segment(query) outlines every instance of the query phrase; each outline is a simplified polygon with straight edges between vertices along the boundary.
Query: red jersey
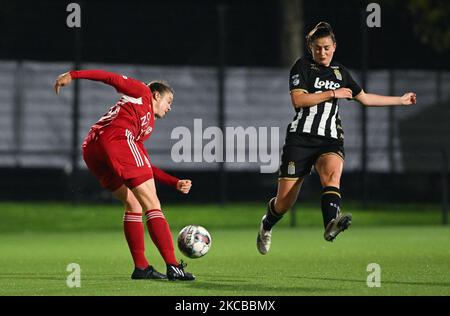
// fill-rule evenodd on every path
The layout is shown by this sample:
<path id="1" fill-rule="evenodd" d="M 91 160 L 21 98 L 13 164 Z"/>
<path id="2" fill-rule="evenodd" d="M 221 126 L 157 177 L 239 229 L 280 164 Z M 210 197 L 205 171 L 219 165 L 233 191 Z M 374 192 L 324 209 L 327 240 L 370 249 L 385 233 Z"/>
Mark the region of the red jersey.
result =
<path id="1" fill-rule="evenodd" d="M 144 141 L 150 137 L 154 127 L 154 116 L 151 91 L 145 83 L 125 76 L 100 70 L 81 70 L 79 71 L 71 71 L 70 74 L 73 79 L 88 79 L 103 82 L 114 87 L 122 96 L 114 106 L 92 126 L 90 132 L 102 129 L 107 126 L 118 127 L 123 138 L 122 140 L 118 140 L 113 144 L 105 142 L 95 142 L 95 133 L 89 133 L 83 144 L 83 157 L 88 167 L 105 187 L 114 192 L 124 182 L 130 187 L 134 187 L 151 178 L 166 184 L 176 187 L 179 179 L 150 164 L 148 154 L 143 145 Z M 105 165 L 112 166 L 113 171 L 108 170 Z"/>
<path id="2" fill-rule="evenodd" d="M 114 73 L 100 70 L 81 70 L 79 71 L 71 71 L 70 74 L 73 79 L 88 79 L 103 82 L 114 87 L 118 92 L 123 94 L 117 103 L 91 127 L 91 130 L 97 130 L 107 126 L 114 126 L 130 130 L 136 141 L 145 141 L 152 133 L 154 126 L 154 116 L 152 102 L 152 94 L 148 86 L 144 83 L 135 79 Z"/>

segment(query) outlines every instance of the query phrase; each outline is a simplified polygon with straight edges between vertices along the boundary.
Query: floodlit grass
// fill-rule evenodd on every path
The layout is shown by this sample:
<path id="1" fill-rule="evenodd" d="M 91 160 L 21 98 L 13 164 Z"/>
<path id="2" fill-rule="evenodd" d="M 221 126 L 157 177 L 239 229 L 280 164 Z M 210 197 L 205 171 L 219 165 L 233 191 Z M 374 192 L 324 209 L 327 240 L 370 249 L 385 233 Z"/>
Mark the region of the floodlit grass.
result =
<path id="1" fill-rule="evenodd" d="M 75 207 L 63 204 L 25 204 L 1 203 L 2 220 L 0 226 L 0 295 L 88 295 L 221 296 L 225 295 L 266 296 L 329 295 L 450 295 L 450 248 L 449 227 L 439 226 L 440 214 L 438 208 L 411 207 L 392 209 L 374 209 L 366 211 L 351 210 L 354 216 L 353 227 L 341 234 L 332 244 L 323 240 L 320 209 L 305 206 L 298 214 L 299 227 L 289 228 L 289 218 L 283 219 L 280 226 L 274 229 L 272 248 L 268 255 L 262 256 L 256 251 L 255 242 L 263 205 L 237 205 L 224 208 L 213 206 L 171 206 L 165 209 L 174 237 L 182 226 L 196 222 L 209 229 L 213 239 L 212 249 L 205 257 L 195 260 L 183 258 L 177 250 L 178 257 L 189 263 L 187 270 L 198 276 L 195 282 L 131 281 L 130 276 L 133 266 L 121 228 L 122 215 L 119 206 L 84 205 Z M 69 263 L 78 263 L 81 268 L 81 288 L 69 288 L 66 284 L 67 273 L 66 268 Z M 378 263 L 381 268 L 381 288 L 368 288 L 366 281 L 370 273 L 366 270 L 369 263 Z M 165 272 L 165 266 L 150 238 L 146 236 L 148 260 L 160 271 Z"/>

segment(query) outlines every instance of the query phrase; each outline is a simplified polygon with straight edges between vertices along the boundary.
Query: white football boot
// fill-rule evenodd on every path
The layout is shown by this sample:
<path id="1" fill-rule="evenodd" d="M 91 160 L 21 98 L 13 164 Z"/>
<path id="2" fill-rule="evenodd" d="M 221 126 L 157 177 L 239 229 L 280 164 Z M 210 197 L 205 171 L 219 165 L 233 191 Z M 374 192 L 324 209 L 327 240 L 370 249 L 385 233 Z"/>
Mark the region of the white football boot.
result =
<path id="1" fill-rule="evenodd" d="M 264 230 L 263 223 L 263 222 L 266 217 L 266 215 L 265 214 L 262 218 L 257 238 L 257 248 L 259 252 L 263 255 L 267 254 L 270 248 L 271 244 L 271 239 L 272 231 L 270 230 Z"/>
<path id="2" fill-rule="evenodd" d="M 324 235 L 325 240 L 330 242 L 334 240 L 339 233 L 347 229 L 351 224 L 352 219 L 352 215 L 350 214 L 343 214 L 339 213 L 337 217 L 329 222 L 325 230 Z"/>

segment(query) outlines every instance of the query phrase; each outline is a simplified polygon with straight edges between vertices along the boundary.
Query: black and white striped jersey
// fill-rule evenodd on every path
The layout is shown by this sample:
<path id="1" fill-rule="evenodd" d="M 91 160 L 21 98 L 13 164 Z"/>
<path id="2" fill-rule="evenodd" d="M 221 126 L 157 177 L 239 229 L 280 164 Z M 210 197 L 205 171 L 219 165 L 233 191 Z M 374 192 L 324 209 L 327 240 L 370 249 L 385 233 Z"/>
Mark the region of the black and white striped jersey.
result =
<path id="1" fill-rule="evenodd" d="M 356 83 L 347 69 L 339 63 L 333 61 L 328 68 L 318 64 L 310 57 L 304 57 L 298 59 L 293 66 L 290 72 L 289 84 L 291 93 L 297 90 L 303 91 L 307 93 L 315 93 L 338 89 L 344 87 L 351 89 L 354 97 L 362 91 L 361 87 Z M 314 106 L 296 109 L 296 114 L 293 121 L 288 126 L 287 133 L 291 133 L 315 135 L 340 140 L 343 144 L 344 134 L 338 109 L 338 99 L 333 99 Z"/>

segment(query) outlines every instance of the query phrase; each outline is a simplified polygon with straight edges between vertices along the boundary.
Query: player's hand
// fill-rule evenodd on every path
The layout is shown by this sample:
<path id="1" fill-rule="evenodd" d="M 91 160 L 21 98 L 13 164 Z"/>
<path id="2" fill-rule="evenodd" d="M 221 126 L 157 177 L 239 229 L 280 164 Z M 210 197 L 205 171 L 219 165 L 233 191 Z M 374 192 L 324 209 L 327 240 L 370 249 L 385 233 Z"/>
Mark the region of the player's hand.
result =
<path id="1" fill-rule="evenodd" d="M 352 94 L 352 90 L 348 88 L 341 88 L 334 90 L 335 96 L 335 98 L 340 99 L 351 99 L 353 98 Z"/>
<path id="2" fill-rule="evenodd" d="M 185 194 L 188 194 L 191 188 L 192 184 L 191 180 L 185 179 L 181 180 L 179 180 L 177 184 L 177 190 Z"/>
<path id="3" fill-rule="evenodd" d="M 71 84 L 72 78 L 69 72 L 67 72 L 58 76 L 58 78 L 57 78 L 54 86 L 55 92 L 58 96 L 61 87 Z"/>
<path id="4" fill-rule="evenodd" d="M 407 92 L 409 93 L 405 93 L 402 97 L 400 97 L 402 106 L 403 105 L 411 105 L 416 104 L 416 94 L 412 92 Z"/>

